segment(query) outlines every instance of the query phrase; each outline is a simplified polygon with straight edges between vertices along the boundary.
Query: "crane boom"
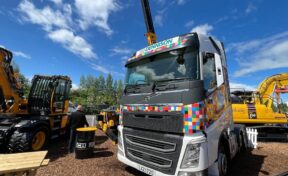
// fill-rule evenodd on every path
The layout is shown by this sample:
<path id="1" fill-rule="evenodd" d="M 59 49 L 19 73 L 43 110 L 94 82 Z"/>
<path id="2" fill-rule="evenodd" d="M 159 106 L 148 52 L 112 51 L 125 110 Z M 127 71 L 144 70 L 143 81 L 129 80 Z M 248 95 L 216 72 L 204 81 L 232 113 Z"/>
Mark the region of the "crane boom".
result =
<path id="1" fill-rule="evenodd" d="M 146 29 L 147 31 L 145 35 L 147 37 L 148 45 L 152 45 L 152 44 L 156 43 L 157 38 L 155 32 L 152 18 L 150 8 L 149 1 L 147 0 L 141 0 L 142 8 L 144 16 L 145 23 L 146 25 Z"/>
<path id="2" fill-rule="evenodd" d="M 263 80 L 259 85 L 257 89 L 257 91 L 262 99 L 262 102 L 263 103 L 267 105 L 269 107 L 271 107 L 273 102 L 270 97 L 273 92 L 278 93 L 283 93 L 288 92 L 288 73 L 280 73 L 282 74 L 277 74 L 269 77 Z M 261 101 L 261 100 L 257 100 L 260 101 Z M 256 102 L 259 103 L 261 102 Z"/>

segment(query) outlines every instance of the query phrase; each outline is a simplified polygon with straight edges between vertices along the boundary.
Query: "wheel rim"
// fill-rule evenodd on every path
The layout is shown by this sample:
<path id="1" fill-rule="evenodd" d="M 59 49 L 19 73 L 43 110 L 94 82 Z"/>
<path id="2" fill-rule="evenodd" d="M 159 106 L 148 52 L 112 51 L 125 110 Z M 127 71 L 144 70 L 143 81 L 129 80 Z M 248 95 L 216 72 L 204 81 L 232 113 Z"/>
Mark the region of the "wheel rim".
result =
<path id="1" fill-rule="evenodd" d="M 228 166 L 227 164 L 228 164 L 226 155 L 223 153 L 219 153 L 218 166 L 219 164 L 219 171 L 221 174 L 222 175 L 226 175 Z"/>
<path id="2" fill-rule="evenodd" d="M 33 138 L 32 143 L 32 150 L 40 150 L 43 146 L 45 142 L 46 138 L 45 132 L 41 131 L 40 131 L 36 133 Z"/>

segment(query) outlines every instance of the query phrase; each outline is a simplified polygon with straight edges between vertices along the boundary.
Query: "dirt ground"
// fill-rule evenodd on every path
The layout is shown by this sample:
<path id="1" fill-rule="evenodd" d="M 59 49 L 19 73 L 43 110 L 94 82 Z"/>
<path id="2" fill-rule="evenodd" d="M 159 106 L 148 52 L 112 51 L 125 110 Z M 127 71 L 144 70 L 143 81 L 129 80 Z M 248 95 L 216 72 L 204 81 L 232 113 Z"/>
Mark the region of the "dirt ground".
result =
<path id="1" fill-rule="evenodd" d="M 108 176 L 112 175 L 133 176 L 145 175 L 140 172 L 119 162 L 117 159 L 117 146 L 111 144 L 113 143 L 105 137 L 107 136 L 97 134 L 97 144 L 95 148 L 94 157 L 89 159 L 79 160 L 75 159 L 74 154 L 67 154 L 66 148 L 68 143 L 67 139 L 59 139 L 55 141 L 52 141 L 49 147 L 49 151 L 47 157 L 51 160 L 48 166 L 38 169 L 37 176 L 61 176 L 78 175 L 84 176 L 88 175 L 93 176 L 103 175 Z M 259 143 L 258 149 L 239 154 L 233 161 L 231 172 L 231 176 L 253 176 L 276 175 L 288 171 L 288 143 L 280 143 L 271 142 L 267 143 Z"/>

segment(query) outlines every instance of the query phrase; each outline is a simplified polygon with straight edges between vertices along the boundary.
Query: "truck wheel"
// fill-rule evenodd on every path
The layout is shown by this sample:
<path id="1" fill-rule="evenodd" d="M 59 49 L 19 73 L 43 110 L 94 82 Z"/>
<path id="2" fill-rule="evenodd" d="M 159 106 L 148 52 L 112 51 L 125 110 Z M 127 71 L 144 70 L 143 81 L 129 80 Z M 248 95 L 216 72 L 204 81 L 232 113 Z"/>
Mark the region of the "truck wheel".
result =
<path id="1" fill-rule="evenodd" d="M 229 161 L 230 163 L 228 152 L 225 147 L 223 143 L 223 142 L 219 145 L 218 152 L 218 164 L 219 176 L 226 176 L 228 175 L 229 167 Z"/>
<path id="2" fill-rule="evenodd" d="M 245 139 L 243 134 L 242 132 L 239 136 L 239 144 L 240 142 L 239 146 L 240 148 L 240 152 L 242 152 L 246 151 L 247 147 L 245 141 Z"/>
<path id="3" fill-rule="evenodd" d="M 11 137 L 9 141 L 8 147 L 11 153 L 12 152 L 19 152 L 32 151 L 30 150 L 35 151 L 43 149 L 46 145 L 48 141 L 48 129 L 44 127 L 41 127 L 36 130 L 32 132 L 23 132 L 15 131 L 13 135 Z"/>

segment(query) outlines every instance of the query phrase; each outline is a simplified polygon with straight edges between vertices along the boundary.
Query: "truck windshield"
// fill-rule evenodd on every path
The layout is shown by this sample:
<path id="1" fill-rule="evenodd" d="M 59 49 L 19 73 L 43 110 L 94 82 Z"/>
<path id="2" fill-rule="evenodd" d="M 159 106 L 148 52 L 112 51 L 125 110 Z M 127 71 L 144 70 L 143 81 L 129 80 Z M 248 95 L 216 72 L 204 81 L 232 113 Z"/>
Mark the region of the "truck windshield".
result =
<path id="1" fill-rule="evenodd" d="M 181 80 L 181 78 L 195 79 L 199 79 L 198 70 L 198 51 L 194 49 L 190 48 L 181 48 L 181 49 L 170 51 L 156 55 L 143 59 L 138 62 L 133 63 L 130 65 L 128 65 L 128 68 L 125 81 L 126 85 L 143 85 L 150 84 L 156 81 L 166 81 Z"/>

